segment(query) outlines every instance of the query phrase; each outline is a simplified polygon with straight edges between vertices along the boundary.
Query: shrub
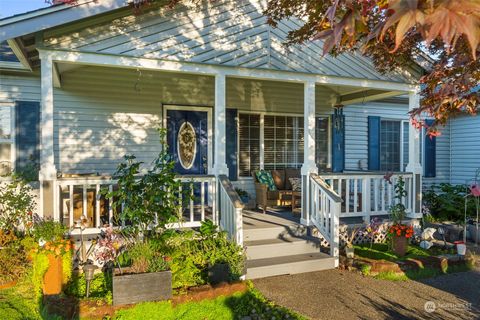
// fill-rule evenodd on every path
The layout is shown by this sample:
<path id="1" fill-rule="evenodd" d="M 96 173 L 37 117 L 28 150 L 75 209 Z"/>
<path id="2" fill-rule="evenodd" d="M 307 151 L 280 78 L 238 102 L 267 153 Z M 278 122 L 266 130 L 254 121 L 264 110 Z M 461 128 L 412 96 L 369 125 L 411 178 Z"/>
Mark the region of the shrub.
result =
<path id="1" fill-rule="evenodd" d="M 28 233 L 33 223 L 33 212 L 36 205 L 35 198 L 32 187 L 22 178 L 16 175 L 12 175 L 11 180 L 0 183 L 0 229 L 7 231 L 12 231 L 19 232 L 24 231 Z"/>
<path id="2" fill-rule="evenodd" d="M 63 239 L 67 230 L 65 226 L 58 222 L 54 221 L 51 219 L 45 219 L 35 224 L 34 228 L 33 235 L 36 241 L 42 240 L 45 242 L 52 242 L 57 241 Z"/>
<path id="3" fill-rule="evenodd" d="M 14 281 L 20 278 L 25 272 L 28 265 L 28 262 L 26 254 L 21 244 L 21 241 L 13 235 L 6 235 L 0 230 L 0 242 L 3 243 L 0 249 L 0 283 L 6 283 L 4 282 Z"/>
<path id="4" fill-rule="evenodd" d="M 203 235 L 190 231 L 169 232 L 156 239 L 152 240 L 156 248 L 165 254 L 169 259 L 169 265 L 172 272 L 172 284 L 173 288 L 184 288 L 201 285 L 208 282 L 208 278 L 207 273 L 208 267 L 217 263 L 227 263 L 230 267 L 231 274 L 229 279 L 234 281 L 239 279 L 243 275 L 245 258 L 242 248 L 235 243 L 229 240 L 225 232 L 216 232 L 206 231 L 208 227 L 203 227 Z"/>
<path id="5" fill-rule="evenodd" d="M 423 192 L 423 198 L 424 204 L 434 219 L 442 221 L 457 221 L 455 222 L 463 221 L 464 217 L 465 203 L 465 195 L 469 193 L 468 188 L 464 185 L 455 185 L 444 183 L 439 184 L 441 185 L 433 185 L 428 189 Z M 474 201 L 467 201 L 467 212 L 471 213 L 476 211 Z"/>

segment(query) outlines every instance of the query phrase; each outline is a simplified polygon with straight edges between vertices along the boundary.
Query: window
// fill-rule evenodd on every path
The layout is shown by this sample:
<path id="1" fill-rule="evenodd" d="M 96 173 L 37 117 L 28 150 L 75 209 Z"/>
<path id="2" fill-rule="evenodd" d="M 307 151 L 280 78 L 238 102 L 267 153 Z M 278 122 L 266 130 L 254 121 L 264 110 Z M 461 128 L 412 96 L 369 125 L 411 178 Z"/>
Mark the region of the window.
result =
<path id="1" fill-rule="evenodd" d="M 303 122 L 303 117 L 264 115 L 264 168 L 267 170 L 287 168 L 300 168 L 303 163 L 304 135 Z"/>
<path id="2" fill-rule="evenodd" d="M 380 135 L 380 171 L 405 171 L 409 161 L 409 121 L 403 120 L 381 120 Z"/>
<path id="3" fill-rule="evenodd" d="M 0 105 L 0 176 L 8 175 L 12 171 L 13 167 L 14 144 L 13 125 L 13 106 Z"/>
<path id="4" fill-rule="evenodd" d="M 380 171 L 400 171 L 401 165 L 401 159 L 400 155 L 401 149 L 401 133 L 400 129 L 401 121 L 382 120 L 380 130 Z"/>
<path id="5" fill-rule="evenodd" d="M 318 169 L 322 171 L 326 170 L 329 166 L 329 118 L 316 118 L 316 153 L 315 158 Z"/>
<path id="6" fill-rule="evenodd" d="M 256 114 L 239 114 L 239 176 L 250 176 L 252 171 L 260 169 L 260 115 Z"/>

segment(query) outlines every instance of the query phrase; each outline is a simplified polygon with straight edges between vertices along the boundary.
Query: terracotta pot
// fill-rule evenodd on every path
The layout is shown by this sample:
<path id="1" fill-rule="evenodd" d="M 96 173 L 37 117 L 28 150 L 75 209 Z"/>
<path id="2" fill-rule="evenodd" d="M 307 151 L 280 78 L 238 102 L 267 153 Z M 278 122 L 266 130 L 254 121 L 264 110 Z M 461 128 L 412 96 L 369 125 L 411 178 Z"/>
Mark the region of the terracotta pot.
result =
<path id="1" fill-rule="evenodd" d="M 400 236 L 394 235 L 393 238 L 393 244 L 392 242 L 394 252 L 397 256 L 402 257 L 406 254 L 408 246 L 408 239 L 404 236 Z"/>
<path id="2" fill-rule="evenodd" d="M 62 260 L 61 256 L 56 256 L 52 254 L 49 254 L 48 257 L 49 262 L 49 266 L 46 273 L 45 272 L 44 278 L 43 291 L 44 295 L 56 295 L 60 294 L 62 290 L 63 274 Z"/>

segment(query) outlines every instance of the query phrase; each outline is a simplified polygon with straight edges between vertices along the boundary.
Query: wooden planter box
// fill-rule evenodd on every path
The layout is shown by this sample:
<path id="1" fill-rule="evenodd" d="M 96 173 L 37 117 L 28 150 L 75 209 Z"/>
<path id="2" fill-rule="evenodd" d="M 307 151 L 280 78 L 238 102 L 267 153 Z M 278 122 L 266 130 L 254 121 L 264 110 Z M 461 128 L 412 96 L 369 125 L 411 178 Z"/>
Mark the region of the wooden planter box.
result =
<path id="1" fill-rule="evenodd" d="M 172 298 L 172 276 L 171 271 L 163 271 L 163 272 L 136 274 L 113 275 L 113 305 L 131 304 L 148 301 L 166 300 Z"/>

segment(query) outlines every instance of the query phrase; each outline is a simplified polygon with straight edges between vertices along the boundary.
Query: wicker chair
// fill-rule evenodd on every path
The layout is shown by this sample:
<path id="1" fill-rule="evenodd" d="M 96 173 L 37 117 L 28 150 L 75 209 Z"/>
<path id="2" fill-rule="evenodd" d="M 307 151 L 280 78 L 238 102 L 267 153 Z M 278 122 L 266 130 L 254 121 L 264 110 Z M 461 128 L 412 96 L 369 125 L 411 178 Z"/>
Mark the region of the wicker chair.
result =
<path id="1" fill-rule="evenodd" d="M 267 207 L 279 206 L 280 205 L 291 204 L 292 187 L 289 178 L 297 178 L 301 177 L 299 169 L 292 169 L 287 169 L 273 170 L 271 171 L 277 190 L 273 191 L 269 190 L 267 185 L 260 183 L 257 178 L 255 172 L 252 172 L 252 176 L 254 181 L 255 186 L 256 198 L 256 206 L 260 206 L 265 214 Z"/>

